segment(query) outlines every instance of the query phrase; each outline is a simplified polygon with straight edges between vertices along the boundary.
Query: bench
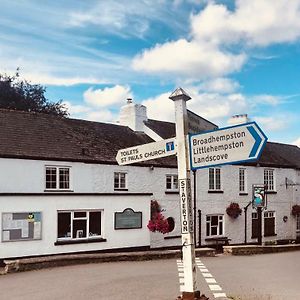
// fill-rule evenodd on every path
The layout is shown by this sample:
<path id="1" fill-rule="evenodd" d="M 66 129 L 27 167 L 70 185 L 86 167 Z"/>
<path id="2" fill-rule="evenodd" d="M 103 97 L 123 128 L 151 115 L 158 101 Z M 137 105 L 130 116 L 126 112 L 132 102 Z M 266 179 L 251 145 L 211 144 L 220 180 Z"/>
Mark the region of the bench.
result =
<path id="1" fill-rule="evenodd" d="M 209 238 L 206 238 L 205 241 L 208 242 L 215 242 L 216 248 L 216 250 L 220 251 L 224 250 L 222 248 L 222 246 L 227 246 L 229 245 L 229 241 L 230 241 L 232 240 L 227 237 L 213 237 Z"/>

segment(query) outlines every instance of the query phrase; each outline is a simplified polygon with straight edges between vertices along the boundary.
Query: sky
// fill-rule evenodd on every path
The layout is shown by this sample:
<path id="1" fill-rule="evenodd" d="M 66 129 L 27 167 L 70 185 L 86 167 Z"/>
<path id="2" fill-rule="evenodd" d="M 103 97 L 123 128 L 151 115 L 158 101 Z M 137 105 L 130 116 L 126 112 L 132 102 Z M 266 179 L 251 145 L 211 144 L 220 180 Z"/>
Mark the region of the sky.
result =
<path id="1" fill-rule="evenodd" d="M 133 98 L 134 103 L 141 103 L 147 107 L 149 118 L 174 122 L 174 103 L 168 97 L 178 87 L 183 88 L 193 99 L 187 102 L 188 109 L 222 127 L 228 126 L 230 117 L 237 114 L 246 114 L 262 128 L 270 141 L 300 145 L 300 0 L 226 0 L 220 1 L 198 0 L 76 0 L 0 0 L 0 73 L 13 74 L 19 67 L 21 76 L 32 83 L 46 86 L 46 97 L 52 101 L 62 100 L 69 110 L 70 117 L 102 122 L 117 122 L 120 107 L 126 104 L 126 98 Z"/>

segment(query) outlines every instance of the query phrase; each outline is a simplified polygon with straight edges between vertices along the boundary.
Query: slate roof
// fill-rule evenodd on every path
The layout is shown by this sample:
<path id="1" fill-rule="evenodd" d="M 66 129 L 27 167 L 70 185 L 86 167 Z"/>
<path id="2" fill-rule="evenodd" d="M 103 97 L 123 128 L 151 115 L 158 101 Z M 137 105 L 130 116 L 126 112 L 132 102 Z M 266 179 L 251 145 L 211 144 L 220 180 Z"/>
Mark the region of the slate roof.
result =
<path id="1" fill-rule="evenodd" d="M 32 113 L 9 110 L 0 110 L 0 157 L 50 160 L 71 161 L 77 161 L 95 163 L 100 163 L 117 164 L 115 158 L 117 150 L 137 145 L 152 142 L 154 141 L 145 134 L 132 131 L 129 127 L 105 123 L 94 122 L 76 119 L 64 118 L 38 113 Z M 176 166 L 176 158 L 174 156 L 141 163 L 143 165 L 168 166 Z"/>
<path id="2" fill-rule="evenodd" d="M 59 117 L 38 113 L 32 113 L 8 110 L 0 110 L 0 157 L 63 161 L 77 161 L 90 163 L 117 164 L 115 158 L 117 150 L 137 145 L 148 143 L 153 141 L 150 137 L 143 133 L 135 132 L 128 127 L 119 125 Z M 278 143 L 268 142 L 258 162 L 243 165 L 258 165 L 268 167 L 272 167 L 295 168 L 300 169 L 300 148 L 292 145 Z M 144 123 L 150 128 L 157 130 L 163 138 L 167 138 L 175 136 L 175 123 L 149 120 Z M 135 165 L 151 165 L 165 167 L 176 167 L 177 163 L 175 155 L 163 158 L 144 162 Z"/>
<path id="3" fill-rule="evenodd" d="M 160 136 L 164 139 L 175 137 L 176 135 L 175 123 L 168 122 L 149 119 L 146 121 L 144 121 L 144 124 Z"/>

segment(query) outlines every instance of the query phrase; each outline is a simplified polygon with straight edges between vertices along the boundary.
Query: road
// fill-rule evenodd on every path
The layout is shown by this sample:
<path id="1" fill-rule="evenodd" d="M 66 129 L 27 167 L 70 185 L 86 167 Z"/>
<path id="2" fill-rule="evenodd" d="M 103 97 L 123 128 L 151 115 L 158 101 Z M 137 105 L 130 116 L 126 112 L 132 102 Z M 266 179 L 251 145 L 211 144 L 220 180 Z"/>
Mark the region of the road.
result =
<path id="1" fill-rule="evenodd" d="M 83 299 L 120 300 L 126 299 L 137 300 L 175 300 L 180 293 L 179 277 L 177 263 L 175 259 L 137 262 L 119 262 L 81 265 L 61 267 L 50 269 L 5 275 L 0 277 L 0 299 L 17 300 L 47 300 L 66 299 L 79 300 Z M 232 256 L 202 257 L 198 270 L 197 281 L 201 291 L 212 300 L 215 294 L 221 295 L 226 293 L 228 299 L 243 300 L 267 300 L 300 299 L 300 287 L 299 283 L 300 271 L 300 252 L 287 252 L 283 253 L 248 256 Z M 209 272 L 216 283 L 210 286 L 215 288 L 219 286 L 222 290 L 212 291 L 203 274 Z M 227 299 L 221 297 L 216 299 Z"/>

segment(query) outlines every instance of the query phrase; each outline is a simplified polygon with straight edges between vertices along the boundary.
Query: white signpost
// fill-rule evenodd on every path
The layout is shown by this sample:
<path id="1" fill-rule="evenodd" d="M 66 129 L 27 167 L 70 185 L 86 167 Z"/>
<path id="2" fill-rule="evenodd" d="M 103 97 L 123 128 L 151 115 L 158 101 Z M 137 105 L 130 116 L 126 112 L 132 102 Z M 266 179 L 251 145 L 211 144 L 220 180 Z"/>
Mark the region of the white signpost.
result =
<path id="1" fill-rule="evenodd" d="M 267 138 L 255 122 L 248 123 L 203 133 L 194 134 L 189 136 L 189 142 L 187 138 L 188 132 L 188 115 L 186 107 L 186 102 L 191 99 L 182 88 L 178 88 L 173 92 L 169 98 L 174 101 L 175 105 L 176 131 L 176 138 L 169 139 L 119 150 L 116 157 L 117 162 L 121 165 L 125 165 L 172 155 L 177 154 L 179 187 L 180 197 L 182 245 L 184 273 L 184 290 L 182 294 L 182 299 L 200 299 L 200 291 L 197 290 L 196 279 L 195 249 L 193 233 L 193 213 L 190 178 L 190 167 L 194 170 L 222 164 L 231 164 L 244 161 L 252 161 L 257 159 L 261 153 L 264 146 L 266 144 Z"/>
<path id="2" fill-rule="evenodd" d="M 191 135 L 189 139 L 190 143 L 190 157 L 191 167 L 193 170 L 201 168 L 205 168 L 212 166 L 237 163 L 247 161 L 253 161 L 258 159 L 267 141 L 267 138 L 258 125 L 254 122 L 249 122 L 251 123 L 242 124 L 230 127 L 218 129 L 213 131 L 199 134 Z"/>
<path id="3" fill-rule="evenodd" d="M 176 154 L 176 138 L 168 139 L 156 142 L 140 145 L 124 149 L 119 150 L 117 154 L 116 159 L 119 165 L 124 165 L 131 164 L 143 161 L 160 158 Z"/>
<path id="4" fill-rule="evenodd" d="M 188 131 L 188 126 L 186 102 L 191 99 L 185 92 L 183 89 L 179 88 L 173 92 L 169 98 L 174 101 L 175 107 L 176 130 L 177 150 L 178 172 L 179 188 L 181 203 L 181 223 L 183 263 L 184 271 L 184 290 L 182 294 L 182 299 L 198 299 L 200 296 L 200 291 L 197 291 L 196 276 L 195 251 L 193 232 L 193 216 L 191 194 L 190 178 L 189 157 L 188 142 L 186 138 Z"/>

